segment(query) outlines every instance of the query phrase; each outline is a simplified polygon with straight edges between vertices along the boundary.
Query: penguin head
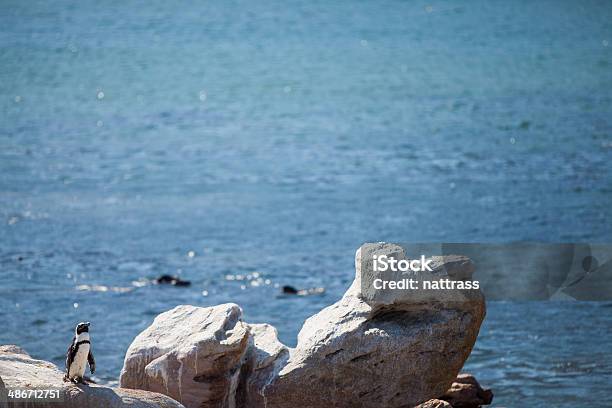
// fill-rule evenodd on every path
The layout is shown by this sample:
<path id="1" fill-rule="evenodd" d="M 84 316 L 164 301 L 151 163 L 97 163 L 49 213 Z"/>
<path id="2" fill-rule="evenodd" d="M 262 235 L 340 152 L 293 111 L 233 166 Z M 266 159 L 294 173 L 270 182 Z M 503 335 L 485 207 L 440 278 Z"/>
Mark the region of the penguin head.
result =
<path id="1" fill-rule="evenodd" d="M 76 327 L 76 333 L 77 335 L 84 332 L 88 332 L 89 330 L 90 322 L 80 322 Z"/>

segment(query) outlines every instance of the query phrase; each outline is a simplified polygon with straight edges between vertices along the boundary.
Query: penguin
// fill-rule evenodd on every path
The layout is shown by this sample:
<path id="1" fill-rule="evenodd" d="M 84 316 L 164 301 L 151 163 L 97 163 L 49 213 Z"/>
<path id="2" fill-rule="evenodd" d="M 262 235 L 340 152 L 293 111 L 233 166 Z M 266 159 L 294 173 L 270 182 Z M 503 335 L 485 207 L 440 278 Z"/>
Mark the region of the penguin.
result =
<path id="1" fill-rule="evenodd" d="M 91 349 L 89 330 L 90 322 L 80 322 L 75 329 L 75 335 L 67 351 L 66 360 L 66 373 L 64 377 L 64 381 L 71 381 L 75 383 L 84 383 L 83 378 L 87 364 L 89 364 L 91 374 L 95 373 L 95 361 Z"/>

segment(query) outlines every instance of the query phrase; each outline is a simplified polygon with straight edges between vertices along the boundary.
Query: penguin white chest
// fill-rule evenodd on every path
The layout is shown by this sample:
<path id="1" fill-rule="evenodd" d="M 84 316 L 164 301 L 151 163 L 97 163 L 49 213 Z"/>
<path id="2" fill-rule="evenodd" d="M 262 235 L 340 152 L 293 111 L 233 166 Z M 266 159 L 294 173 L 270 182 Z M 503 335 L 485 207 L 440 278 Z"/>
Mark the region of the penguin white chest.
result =
<path id="1" fill-rule="evenodd" d="M 88 356 L 90 348 L 90 343 L 83 343 L 85 344 L 80 344 L 72 362 L 70 366 L 69 375 L 70 378 L 79 377 L 83 377 L 88 361 Z"/>

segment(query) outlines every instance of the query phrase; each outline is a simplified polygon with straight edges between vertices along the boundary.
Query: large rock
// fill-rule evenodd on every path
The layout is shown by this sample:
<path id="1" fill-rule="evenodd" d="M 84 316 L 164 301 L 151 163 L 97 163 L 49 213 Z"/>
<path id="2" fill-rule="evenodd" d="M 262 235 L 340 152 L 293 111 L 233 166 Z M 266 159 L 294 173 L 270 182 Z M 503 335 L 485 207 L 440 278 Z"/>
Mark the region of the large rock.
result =
<path id="1" fill-rule="evenodd" d="M 142 408 L 180 408 L 184 406 L 164 395 L 148 391 L 106 387 L 93 384 L 87 385 L 75 385 L 63 381 L 63 373 L 53 364 L 45 361 L 33 359 L 23 350 L 16 346 L 0 346 L 0 403 L 4 403 L 3 407 L 21 407 L 34 406 L 38 408 L 80 408 L 84 407 L 95 408 L 110 408 L 121 407 Z M 61 404 L 57 401 L 17 402 L 13 399 L 7 399 L 7 389 L 58 389 L 60 393 Z"/>
<path id="2" fill-rule="evenodd" d="M 252 341 L 248 326 L 241 321 L 241 310 L 236 304 L 225 304 L 214 307 L 204 308 L 189 306 L 179 306 L 156 317 L 152 325 L 136 337 L 127 352 L 120 378 L 121 387 L 150 390 L 163 393 L 172 397 L 189 407 L 228 407 L 235 406 L 235 397 L 243 366 L 247 361 L 246 351 Z"/>
<path id="3" fill-rule="evenodd" d="M 399 297 L 386 296 L 367 302 L 361 292 L 367 273 L 362 269 L 369 267 L 362 259 L 362 253 L 373 248 L 380 254 L 387 251 L 397 257 L 404 256 L 397 246 L 382 244 L 367 244 L 356 255 L 356 280 L 341 300 L 308 319 L 299 334 L 297 348 L 290 350 L 289 360 L 271 382 L 263 387 L 261 393 L 268 407 L 318 407 L 328 405 L 336 407 L 393 407 L 410 406 L 443 394 L 449 387 L 469 355 L 474 344 L 485 313 L 484 298 L 478 290 L 468 292 L 451 290 L 436 294 L 431 291 L 417 291 L 413 300 L 402 291 Z M 468 279 L 474 268 L 468 259 L 456 256 L 434 258 L 432 275 L 436 278 Z M 452 275 L 446 269 L 447 264 Z"/>
<path id="4" fill-rule="evenodd" d="M 278 341 L 275 329 L 268 325 L 250 325 L 242 322 L 239 308 L 234 304 L 205 308 L 180 306 L 157 317 L 151 326 L 136 338 L 127 353 L 121 379 L 122 387 L 146 389 L 166 393 L 189 407 L 263 407 L 270 408 L 293 407 L 404 407 L 413 406 L 441 395 L 450 387 L 471 351 L 485 313 L 484 299 L 479 289 L 466 292 L 450 290 L 437 294 L 431 291 L 408 296 L 404 293 L 379 295 L 372 292 L 363 293 L 362 277 L 369 280 L 371 263 L 363 262 L 362 255 L 368 257 L 374 252 L 405 256 L 400 247 L 384 244 L 365 244 L 356 255 L 356 277 L 354 283 L 341 300 L 308 319 L 299 334 L 296 348 L 288 349 Z M 457 256 L 435 257 L 432 279 L 467 280 L 474 268 L 468 258 Z"/>

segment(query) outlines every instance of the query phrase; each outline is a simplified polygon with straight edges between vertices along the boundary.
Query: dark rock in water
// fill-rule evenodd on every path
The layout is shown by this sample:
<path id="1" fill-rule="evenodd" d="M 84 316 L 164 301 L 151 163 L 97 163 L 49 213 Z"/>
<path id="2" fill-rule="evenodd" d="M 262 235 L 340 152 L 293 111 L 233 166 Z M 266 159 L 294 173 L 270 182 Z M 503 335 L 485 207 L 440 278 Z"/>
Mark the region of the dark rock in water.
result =
<path id="1" fill-rule="evenodd" d="M 171 283 L 175 286 L 190 286 L 192 282 L 178 279 L 176 280 L 175 280 Z"/>
<path id="2" fill-rule="evenodd" d="M 156 279 L 156 283 L 161 284 L 167 284 L 171 283 L 173 279 L 176 279 L 173 276 L 169 275 L 162 275 Z"/>
<path id="3" fill-rule="evenodd" d="M 292 286 L 286 285 L 282 287 L 282 290 L 283 294 L 298 294 L 298 290 Z"/>
<path id="4" fill-rule="evenodd" d="M 176 286 L 181 286 L 183 287 L 192 285 L 190 281 L 183 280 L 178 277 L 170 275 L 165 274 L 155 279 L 155 284 L 170 284 Z"/>
<path id="5" fill-rule="evenodd" d="M 292 286 L 286 285 L 282 287 L 282 293 L 288 295 L 294 295 L 303 296 L 321 294 L 325 292 L 325 289 L 320 287 L 306 289 L 302 289 L 298 290 Z"/>
<path id="6" fill-rule="evenodd" d="M 439 398 L 448 402 L 452 405 L 453 408 L 477 408 L 483 405 L 487 405 L 491 403 L 493 399 L 493 392 L 489 389 L 483 389 L 472 374 L 463 373 L 458 375 L 456 379 L 444 395 Z"/>

